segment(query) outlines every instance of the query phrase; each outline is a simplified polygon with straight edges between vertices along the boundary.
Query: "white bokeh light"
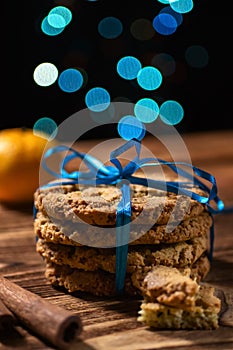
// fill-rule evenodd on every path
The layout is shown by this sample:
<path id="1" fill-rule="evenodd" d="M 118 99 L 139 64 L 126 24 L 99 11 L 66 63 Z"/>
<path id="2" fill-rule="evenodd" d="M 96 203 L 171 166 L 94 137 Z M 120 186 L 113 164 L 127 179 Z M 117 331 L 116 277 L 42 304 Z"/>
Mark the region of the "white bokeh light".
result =
<path id="1" fill-rule="evenodd" d="M 57 80 L 58 76 L 58 71 L 57 67 L 53 64 L 48 62 L 46 62 L 39 64 L 35 69 L 33 75 L 34 80 L 38 85 L 46 87 L 51 85 Z"/>

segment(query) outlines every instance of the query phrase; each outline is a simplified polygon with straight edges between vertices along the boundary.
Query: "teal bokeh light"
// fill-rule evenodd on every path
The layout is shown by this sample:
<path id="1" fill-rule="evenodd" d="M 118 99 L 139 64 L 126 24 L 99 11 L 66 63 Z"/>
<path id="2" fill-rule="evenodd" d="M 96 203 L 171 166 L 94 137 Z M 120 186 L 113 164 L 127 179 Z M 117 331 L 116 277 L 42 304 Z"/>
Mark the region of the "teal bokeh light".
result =
<path id="1" fill-rule="evenodd" d="M 123 30 L 123 26 L 121 22 L 118 18 L 114 17 L 105 17 L 99 22 L 98 27 L 98 31 L 100 34 L 102 36 L 107 39 L 112 39 L 116 38 L 121 34 Z"/>
<path id="2" fill-rule="evenodd" d="M 58 84 L 61 90 L 62 90 L 65 92 L 71 93 L 76 91 L 80 89 L 82 87 L 84 80 L 82 75 L 80 71 L 76 69 L 70 68 L 65 70 L 60 74 L 60 75 L 58 79 Z"/>
<path id="3" fill-rule="evenodd" d="M 54 36 L 58 35 L 63 32 L 63 31 L 65 27 L 61 28 L 56 28 L 50 25 L 48 21 L 48 17 L 47 16 L 42 20 L 41 25 L 41 29 L 43 33 L 50 36 Z"/>
<path id="4" fill-rule="evenodd" d="M 137 76 L 137 81 L 140 86 L 141 87 L 146 90 L 153 90 L 158 89 L 162 82 L 162 75 L 158 69 L 154 67 L 150 66 L 146 66 L 140 70 Z"/>
<path id="5" fill-rule="evenodd" d="M 57 6 L 53 8 L 49 11 L 48 17 L 51 15 L 58 15 L 62 17 L 64 21 L 64 26 L 66 26 L 71 22 L 72 18 L 72 13 L 67 7 L 61 6 Z"/>
<path id="6" fill-rule="evenodd" d="M 160 110 L 159 114 L 162 121 L 166 124 L 171 125 L 175 125 L 177 124 L 183 119 L 184 113 L 183 107 L 177 102 L 173 100 L 167 100 L 160 106 Z"/>
<path id="7" fill-rule="evenodd" d="M 85 102 L 88 108 L 93 111 L 96 112 L 100 112 L 105 110 L 109 107 L 110 103 L 111 100 L 110 95 L 106 89 L 99 87 L 95 87 L 88 91 L 85 97 Z"/>
<path id="8" fill-rule="evenodd" d="M 150 123 L 154 122 L 157 118 L 159 114 L 159 107 L 157 103 L 153 100 L 149 98 L 143 98 L 136 102 L 135 106 L 134 107 L 134 113 L 137 119 L 144 123 Z"/>
<path id="9" fill-rule="evenodd" d="M 42 20 L 41 27 L 42 32 L 47 35 L 51 36 L 55 36 L 61 33 L 70 22 L 72 18 L 72 12 L 67 8 L 63 6 L 58 6 L 53 8 L 52 8 L 47 16 Z"/>
<path id="10" fill-rule="evenodd" d="M 36 121 L 33 127 L 33 133 L 38 136 L 42 137 L 50 141 L 56 137 L 58 130 L 57 124 L 56 123 L 53 119 L 45 117 L 43 118 L 41 118 Z"/>
<path id="11" fill-rule="evenodd" d="M 49 14 L 47 17 L 47 18 L 49 25 L 55 28 L 64 28 L 66 25 L 65 19 L 60 15 L 58 14 Z"/>
<path id="12" fill-rule="evenodd" d="M 156 0 L 159 2 L 165 4 L 169 4 L 170 2 L 170 0 Z"/>
<path id="13" fill-rule="evenodd" d="M 179 13 L 186 13 L 190 12 L 193 8 L 194 4 L 192 0 L 170 0 L 170 5 L 173 10 Z"/>
<path id="14" fill-rule="evenodd" d="M 127 80 L 131 80 L 136 78 L 142 66 L 140 62 L 136 57 L 130 56 L 125 56 L 120 59 L 117 64 L 117 73 L 123 78 Z"/>

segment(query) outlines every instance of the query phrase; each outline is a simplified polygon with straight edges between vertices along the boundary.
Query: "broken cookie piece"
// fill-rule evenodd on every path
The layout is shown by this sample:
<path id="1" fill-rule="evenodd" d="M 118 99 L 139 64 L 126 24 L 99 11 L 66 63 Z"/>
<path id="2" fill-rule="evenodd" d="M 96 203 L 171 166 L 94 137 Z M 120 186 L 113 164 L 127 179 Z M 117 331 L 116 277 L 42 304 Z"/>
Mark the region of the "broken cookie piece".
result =
<path id="1" fill-rule="evenodd" d="M 193 280 L 189 277 L 191 272 L 189 268 L 185 269 L 182 274 L 177 268 L 175 268 L 160 265 L 154 267 L 152 271 L 148 273 L 144 279 L 142 287 L 145 300 L 152 302 L 157 302 L 166 305 L 177 307 L 184 309 L 195 305 L 195 301 L 199 288 L 199 286 L 195 280 Z"/>
<path id="2" fill-rule="evenodd" d="M 169 267 L 161 266 L 155 268 L 145 276 L 143 283 L 143 290 L 144 300 L 140 307 L 138 321 L 144 323 L 150 327 L 162 329 L 214 329 L 218 328 L 218 318 L 221 306 L 220 300 L 214 294 L 214 288 L 203 284 L 199 285 L 189 277 L 190 272 L 188 268 L 182 272 L 175 268 Z"/>

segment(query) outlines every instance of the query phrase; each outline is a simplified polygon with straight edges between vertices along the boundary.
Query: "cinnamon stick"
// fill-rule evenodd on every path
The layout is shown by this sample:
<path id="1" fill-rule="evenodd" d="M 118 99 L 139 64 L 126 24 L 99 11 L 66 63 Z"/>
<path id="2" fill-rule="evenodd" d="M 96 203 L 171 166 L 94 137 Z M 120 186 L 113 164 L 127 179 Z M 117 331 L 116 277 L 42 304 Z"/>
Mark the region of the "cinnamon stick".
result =
<path id="1" fill-rule="evenodd" d="M 21 287 L 2 276 L 0 276 L 0 298 L 6 306 L 22 323 L 36 334 L 45 340 L 46 340 L 57 347 L 66 349 L 71 343 L 82 331 L 82 324 L 79 316 L 71 312 L 53 304 L 37 295 Z"/>
<path id="2" fill-rule="evenodd" d="M 6 307 L 4 303 L 0 300 L 0 330 L 6 329 L 7 328 L 11 328 L 16 324 L 16 320 L 14 316 L 10 310 Z"/>

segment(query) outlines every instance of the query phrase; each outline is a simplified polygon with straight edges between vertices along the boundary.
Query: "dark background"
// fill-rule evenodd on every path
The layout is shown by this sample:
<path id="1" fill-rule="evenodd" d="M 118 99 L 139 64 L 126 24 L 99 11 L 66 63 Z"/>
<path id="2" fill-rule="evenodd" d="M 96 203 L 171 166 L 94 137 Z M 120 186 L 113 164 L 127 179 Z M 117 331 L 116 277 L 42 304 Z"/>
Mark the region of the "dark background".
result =
<path id="1" fill-rule="evenodd" d="M 135 40 L 130 32 L 130 24 L 138 18 L 146 18 L 152 20 L 165 5 L 155 0 L 129 1 L 101 0 L 94 2 L 84 0 L 74 1 L 59 1 L 35 0 L 22 3 L 10 2 L 4 16 L 7 21 L 1 36 L 5 44 L 2 54 L 5 60 L 2 69 L 3 85 L 3 112 L 1 117 L 0 128 L 23 127 L 32 127 L 39 118 L 46 117 L 52 118 L 58 124 L 74 113 L 86 107 L 84 100 L 86 92 L 93 87 L 100 86 L 108 90 L 112 99 L 122 96 L 134 103 L 141 97 L 149 97 L 153 95 L 143 90 L 134 84 L 119 77 L 115 69 L 117 61 L 125 55 L 132 55 L 139 58 L 143 66 L 150 65 L 151 59 L 156 53 L 165 52 L 173 56 L 177 64 L 177 71 L 172 75 L 164 78 L 161 86 L 155 94 L 158 103 L 168 99 L 174 99 L 181 103 L 185 111 L 184 119 L 176 127 L 179 132 L 189 132 L 205 130 L 228 129 L 233 127 L 232 88 L 232 62 L 231 58 L 232 22 L 231 13 L 225 4 L 208 0 L 195 1 L 193 11 L 183 15 L 183 22 L 174 34 L 164 36 L 156 33 L 152 39 L 144 41 Z M 80 90 L 73 93 L 66 93 L 59 89 L 57 82 L 47 87 L 40 87 L 33 81 L 33 72 L 37 65 L 47 61 L 55 64 L 60 72 L 69 67 L 81 67 L 88 73 L 88 83 Z M 71 9 L 74 18 L 60 35 L 50 37 L 42 33 L 40 26 L 42 20 L 54 6 L 64 5 Z M 104 16 L 116 16 L 122 21 L 124 29 L 119 38 L 110 40 L 102 38 L 98 33 L 97 25 Z M 185 50 L 192 45 L 201 45 L 208 51 L 209 57 L 208 66 L 201 68 L 191 68 L 185 60 Z M 113 129 L 104 127 L 98 131 L 100 137 L 105 137 Z M 84 137 L 97 136 L 90 133 Z"/>

